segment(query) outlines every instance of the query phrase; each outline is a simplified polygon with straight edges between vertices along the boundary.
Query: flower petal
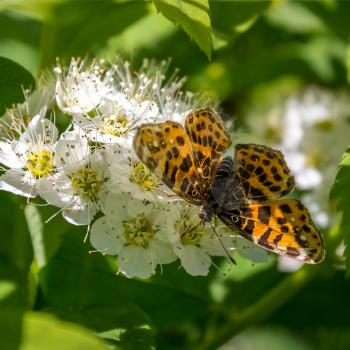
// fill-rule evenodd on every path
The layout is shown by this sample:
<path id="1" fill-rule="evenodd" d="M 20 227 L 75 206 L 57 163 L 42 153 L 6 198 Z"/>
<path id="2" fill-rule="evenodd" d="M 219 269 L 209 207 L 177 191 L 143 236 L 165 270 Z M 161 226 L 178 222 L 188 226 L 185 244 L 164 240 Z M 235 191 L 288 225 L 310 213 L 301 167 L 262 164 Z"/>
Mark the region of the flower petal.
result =
<path id="1" fill-rule="evenodd" d="M 66 207 L 71 205 L 73 193 L 69 185 L 69 179 L 63 174 L 58 174 L 53 177 L 48 177 L 41 179 L 38 185 L 38 190 L 40 197 L 44 199 L 48 203 L 55 206 L 62 208 Z"/>
<path id="2" fill-rule="evenodd" d="M 36 187 L 37 181 L 26 173 L 26 172 L 22 170 L 10 169 L 4 174 L 0 178 L 0 190 L 11 192 L 18 195 L 24 196 L 30 198 L 36 197 L 37 193 L 37 189 Z"/>
<path id="3" fill-rule="evenodd" d="M 118 262 L 119 270 L 123 273 L 130 278 L 134 277 L 147 278 L 154 274 L 156 265 L 152 263 L 151 257 L 149 253 L 146 249 L 132 245 L 124 246 L 118 257 Z"/>
<path id="4" fill-rule="evenodd" d="M 170 244 L 160 240 L 156 239 L 152 239 L 149 244 L 149 249 L 152 260 L 153 261 L 154 261 L 156 265 L 159 264 L 168 264 L 174 262 L 177 258 Z"/>
<path id="5" fill-rule="evenodd" d="M 85 166 L 90 154 L 90 149 L 88 145 L 87 140 L 78 137 L 71 133 L 63 135 L 64 138 L 59 141 L 56 146 L 55 161 L 56 164 L 62 166 L 62 167 L 66 173 L 72 173 L 80 168 Z M 66 140 L 66 137 L 71 138 Z"/>
<path id="6" fill-rule="evenodd" d="M 186 271 L 190 274 L 194 276 L 205 276 L 208 274 L 210 265 L 211 265 L 211 260 L 210 256 L 197 246 L 191 245 L 185 245 L 177 249 L 176 247 L 175 253 L 179 256 L 182 265 Z"/>
<path id="7" fill-rule="evenodd" d="M 124 236 L 121 231 L 122 227 L 117 225 L 111 226 L 108 221 L 106 217 L 101 217 L 94 222 L 91 229 L 90 236 L 90 241 L 93 247 L 103 253 L 110 255 L 117 255 L 121 250 L 123 246 L 124 241 Z"/>
<path id="8" fill-rule="evenodd" d="M 98 211 L 98 208 L 96 204 L 92 203 L 88 203 L 85 207 L 81 207 L 80 209 L 65 208 L 62 214 L 65 219 L 66 220 L 70 223 L 76 225 L 86 225 L 90 224 L 92 220 Z"/>
<path id="9" fill-rule="evenodd" d="M 21 144 L 15 141 L 11 142 L 0 142 L 0 162 L 6 166 L 10 168 L 21 168 L 24 166 L 24 162 L 19 154 L 21 153 L 23 147 L 20 148 L 22 149 L 18 149 L 18 146 L 21 146 Z"/>

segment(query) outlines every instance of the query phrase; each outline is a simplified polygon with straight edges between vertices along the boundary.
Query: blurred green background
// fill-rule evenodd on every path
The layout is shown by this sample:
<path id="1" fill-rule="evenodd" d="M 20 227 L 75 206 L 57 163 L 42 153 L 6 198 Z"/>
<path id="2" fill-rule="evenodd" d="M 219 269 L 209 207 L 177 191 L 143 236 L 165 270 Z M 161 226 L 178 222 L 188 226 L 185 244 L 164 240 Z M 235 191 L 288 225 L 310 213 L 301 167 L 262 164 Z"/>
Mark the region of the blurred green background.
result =
<path id="1" fill-rule="evenodd" d="M 312 164 L 324 176 L 329 168 L 329 180 L 316 188 L 298 188 L 294 195 L 308 199 L 322 186 L 323 192 L 312 199 L 325 213 L 327 220 L 321 224 L 326 242 L 327 258 L 321 265 L 304 267 L 292 272 L 285 272 L 274 255 L 266 262 L 254 266 L 247 260 L 237 257 L 238 263 L 226 275 L 214 268 L 207 278 L 189 276 L 175 265 L 165 267 L 163 273 L 147 281 L 131 280 L 115 275 L 115 260 L 96 254 L 88 254 L 91 245 L 82 243 L 86 230 L 70 226 L 58 217 L 47 224 L 42 224 L 56 209 L 27 206 L 24 199 L 0 192 L 0 347 L 4 350 L 146 349 L 299 350 L 350 349 L 350 285 L 342 258 L 343 240 L 347 241 L 349 223 L 344 220 L 328 204 L 328 195 L 336 173 L 336 168 L 350 140 L 350 133 L 337 133 L 344 123 L 349 123 L 350 112 L 347 108 L 350 73 L 350 1 L 241 1 L 171 0 L 135 1 L 1 0 L 0 5 L 0 55 L 21 65 L 37 79 L 43 69 L 52 69 L 58 56 L 65 63 L 73 56 L 92 56 L 109 59 L 120 53 L 137 67 L 145 57 L 160 59 L 171 57 L 171 68 L 180 68 L 180 74 L 188 76 L 186 88 L 193 91 L 206 91 L 220 100 L 225 120 L 234 120 L 237 131 L 233 134 L 234 141 L 259 142 L 275 145 L 281 141 L 284 116 L 291 97 L 304 108 L 305 124 L 312 135 L 322 129 L 316 138 L 309 138 L 311 146 L 322 145 L 325 151 L 316 150 L 318 162 Z M 349 181 L 334 189 L 334 198 L 340 198 L 340 210 L 350 209 Z M 308 116 L 318 106 L 325 107 L 333 124 L 317 123 L 308 124 Z M 11 82 L 0 82 L 2 95 L 11 88 Z M 310 90 L 313 95 L 312 103 L 304 102 Z M 226 265 L 224 261 L 218 260 L 217 265 Z M 311 148 L 302 148 L 307 153 Z"/>

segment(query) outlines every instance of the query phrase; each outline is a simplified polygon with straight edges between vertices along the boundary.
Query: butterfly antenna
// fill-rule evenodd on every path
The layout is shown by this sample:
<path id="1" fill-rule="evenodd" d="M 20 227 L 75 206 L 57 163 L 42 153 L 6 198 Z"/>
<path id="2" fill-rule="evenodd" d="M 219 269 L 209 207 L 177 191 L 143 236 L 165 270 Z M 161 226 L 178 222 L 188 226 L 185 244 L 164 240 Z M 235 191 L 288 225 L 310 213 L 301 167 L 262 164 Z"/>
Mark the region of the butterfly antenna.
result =
<path id="1" fill-rule="evenodd" d="M 213 231 L 218 239 L 226 254 L 228 259 L 232 264 L 237 265 L 236 261 L 234 259 L 223 243 L 219 235 L 215 229 L 215 228 L 212 222 L 210 220 L 210 224 L 211 226 Z"/>

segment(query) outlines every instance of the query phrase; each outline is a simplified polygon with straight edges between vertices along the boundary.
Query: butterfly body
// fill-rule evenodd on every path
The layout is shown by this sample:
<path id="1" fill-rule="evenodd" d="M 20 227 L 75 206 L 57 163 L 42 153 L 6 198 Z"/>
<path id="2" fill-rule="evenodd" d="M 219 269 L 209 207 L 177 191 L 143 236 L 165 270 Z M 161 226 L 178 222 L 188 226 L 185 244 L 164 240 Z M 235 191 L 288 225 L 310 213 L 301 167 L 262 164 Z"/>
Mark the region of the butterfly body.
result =
<path id="1" fill-rule="evenodd" d="M 134 139 L 134 149 L 141 160 L 174 192 L 190 203 L 201 207 L 199 216 L 203 225 L 215 216 L 236 233 L 264 248 L 279 254 L 288 256 L 307 263 L 317 263 L 323 260 L 324 255 L 323 240 L 308 211 L 300 201 L 292 199 L 280 199 L 294 188 L 294 179 L 281 152 L 263 145 L 249 144 L 236 145 L 234 157 L 222 155 L 231 143 L 220 118 L 210 107 L 191 111 L 185 118 L 185 127 L 177 123 L 169 121 L 157 124 L 145 124 L 140 127 Z"/>

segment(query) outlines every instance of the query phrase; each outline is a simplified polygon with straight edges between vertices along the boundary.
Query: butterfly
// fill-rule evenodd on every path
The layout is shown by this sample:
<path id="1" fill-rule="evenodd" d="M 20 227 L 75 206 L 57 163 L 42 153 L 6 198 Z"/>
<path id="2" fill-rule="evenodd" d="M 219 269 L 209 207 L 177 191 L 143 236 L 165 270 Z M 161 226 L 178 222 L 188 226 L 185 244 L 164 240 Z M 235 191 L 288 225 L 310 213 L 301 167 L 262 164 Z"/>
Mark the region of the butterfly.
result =
<path id="1" fill-rule="evenodd" d="M 322 236 L 312 219 L 307 209 L 298 199 L 281 199 L 294 188 L 294 179 L 285 161 L 282 153 L 267 146 L 254 144 L 236 144 L 234 157 L 223 155 L 232 143 L 219 115 L 210 107 L 190 111 L 185 118 L 185 126 L 172 121 L 155 124 L 143 124 L 137 130 L 133 143 L 134 149 L 140 160 L 176 194 L 193 205 L 201 206 L 200 215 L 202 223 L 209 222 L 216 216 L 235 233 L 268 250 L 307 263 L 314 264 L 322 261 L 325 254 Z"/>

